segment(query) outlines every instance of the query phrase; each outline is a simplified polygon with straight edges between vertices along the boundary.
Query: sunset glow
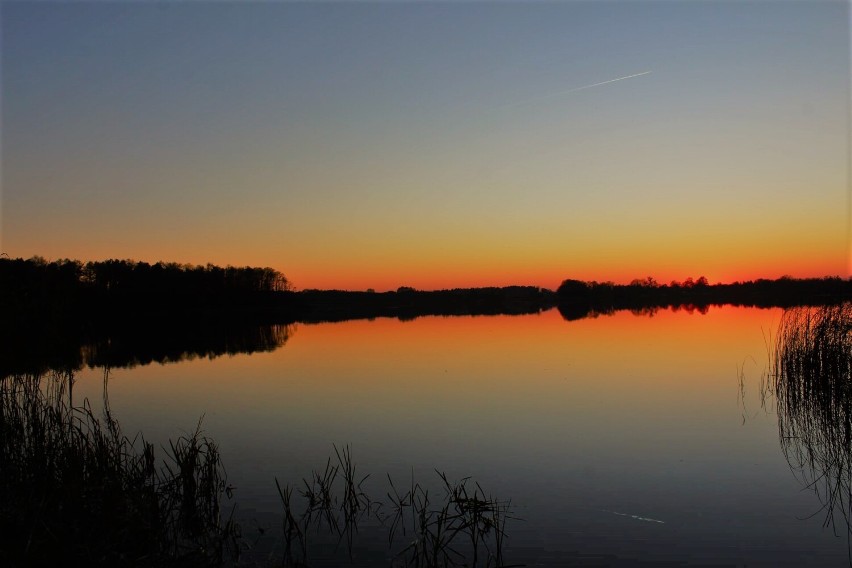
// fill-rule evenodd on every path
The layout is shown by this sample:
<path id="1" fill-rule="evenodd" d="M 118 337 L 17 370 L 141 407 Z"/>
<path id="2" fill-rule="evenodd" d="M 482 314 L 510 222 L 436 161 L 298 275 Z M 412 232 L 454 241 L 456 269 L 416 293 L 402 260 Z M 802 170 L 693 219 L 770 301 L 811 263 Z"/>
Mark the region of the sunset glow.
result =
<path id="1" fill-rule="evenodd" d="M 849 274 L 849 6 L 847 2 L 367 3 L 4 3 L 0 7 L 2 42 L 2 251 L 12 257 L 160 260 L 196 264 L 270 266 L 284 273 L 297 289 L 433 289 L 521 284 L 555 289 L 564 278 L 622 282 L 650 276 L 661 282 L 706 276 L 710 282 Z"/>

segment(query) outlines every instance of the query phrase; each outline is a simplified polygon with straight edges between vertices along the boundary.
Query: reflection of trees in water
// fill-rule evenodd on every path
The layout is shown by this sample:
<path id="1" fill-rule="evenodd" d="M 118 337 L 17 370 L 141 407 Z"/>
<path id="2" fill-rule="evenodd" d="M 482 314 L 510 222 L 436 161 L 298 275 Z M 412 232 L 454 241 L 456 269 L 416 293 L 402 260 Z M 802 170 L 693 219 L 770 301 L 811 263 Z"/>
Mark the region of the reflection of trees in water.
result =
<path id="1" fill-rule="evenodd" d="M 691 315 L 697 312 L 702 315 L 707 314 L 710 308 L 710 304 L 698 304 L 644 305 L 640 304 L 634 305 L 627 304 L 594 306 L 583 303 L 561 303 L 556 306 L 565 321 L 572 321 L 590 318 L 593 319 L 602 316 L 612 316 L 619 312 L 628 311 L 635 316 L 642 317 L 652 317 L 661 311 L 669 310 L 676 313 L 682 311 Z"/>
<path id="2" fill-rule="evenodd" d="M 848 535 L 852 537 L 850 522 L 852 515 L 852 304 L 846 303 L 841 305 L 791 308 L 784 312 L 779 328 L 772 367 L 770 386 L 776 396 L 781 447 L 792 470 L 804 485 L 814 491 L 822 505 L 825 526 L 831 526 L 836 530 L 836 521 L 842 520 Z"/>
<path id="3" fill-rule="evenodd" d="M 76 333 L 29 333 L 5 336 L 0 344 L 0 377 L 18 373 L 43 373 L 52 370 L 79 370 L 86 366 L 116 368 L 158 363 L 162 364 L 204 358 L 212 359 L 224 355 L 249 354 L 257 352 L 270 352 L 283 346 L 295 332 L 296 324 L 261 324 L 250 322 L 228 320 L 212 321 L 178 320 L 168 321 L 158 320 L 149 322 L 130 322 L 109 330 L 102 330 L 92 336 Z"/>
<path id="4" fill-rule="evenodd" d="M 111 337 L 84 345 L 82 349 L 83 363 L 91 367 L 131 367 L 156 363 L 169 363 L 204 358 L 212 359 L 224 355 L 250 354 L 257 352 L 271 352 L 284 345 L 295 331 L 294 324 L 275 324 L 271 325 L 225 325 L 174 329 L 164 328 L 152 328 L 148 333 L 136 331 Z"/>

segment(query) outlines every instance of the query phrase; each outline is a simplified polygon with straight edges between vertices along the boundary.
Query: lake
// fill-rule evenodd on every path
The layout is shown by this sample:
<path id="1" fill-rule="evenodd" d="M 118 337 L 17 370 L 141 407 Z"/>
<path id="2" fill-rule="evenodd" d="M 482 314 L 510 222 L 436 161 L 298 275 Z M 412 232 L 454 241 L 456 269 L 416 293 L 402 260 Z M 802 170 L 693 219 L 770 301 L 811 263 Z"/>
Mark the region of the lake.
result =
<path id="1" fill-rule="evenodd" d="M 282 506 L 274 480 L 293 485 L 323 467 L 338 447 L 350 446 L 359 477 L 370 473 L 364 490 L 382 500 L 389 490 L 388 475 L 400 486 L 409 486 L 412 474 L 437 495 L 440 485 L 435 469 L 455 481 L 469 476 L 492 496 L 510 500 L 515 518 L 506 523 L 505 562 L 537 566 L 849 566 L 846 524 L 825 527 L 821 499 L 798 479 L 781 450 L 775 400 L 762 398 L 762 381 L 769 367 L 769 348 L 783 310 L 713 307 L 706 312 L 663 309 L 650 315 L 627 312 L 568 321 L 556 310 L 520 316 L 423 317 L 408 321 L 386 318 L 315 324 L 297 324 L 278 329 L 281 345 L 275 350 L 110 369 L 108 389 L 111 408 L 126 433 L 140 432 L 157 443 L 193 430 L 201 416 L 204 432 L 218 443 L 238 507 L 237 513 L 254 559 L 280 554 Z M 357 534 L 356 563 L 392 565 L 385 532 L 369 525 Z M 79 371 L 73 395 L 101 401 L 103 368 Z"/>

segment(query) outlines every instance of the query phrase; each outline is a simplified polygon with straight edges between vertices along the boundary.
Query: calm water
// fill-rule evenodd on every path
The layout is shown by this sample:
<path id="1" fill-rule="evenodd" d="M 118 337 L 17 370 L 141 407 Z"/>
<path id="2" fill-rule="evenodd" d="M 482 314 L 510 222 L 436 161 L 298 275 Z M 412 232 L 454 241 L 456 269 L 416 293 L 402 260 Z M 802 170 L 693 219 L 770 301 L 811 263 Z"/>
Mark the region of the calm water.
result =
<path id="1" fill-rule="evenodd" d="M 774 400 L 761 405 L 759 384 L 767 366 L 766 337 L 776 329 L 782 311 L 714 307 L 706 314 L 662 311 L 650 317 L 625 313 L 567 322 L 555 310 L 535 316 L 426 317 L 406 322 L 389 319 L 295 326 L 288 341 L 276 351 L 112 370 L 109 386 L 111 406 L 126 432 L 143 431 L 149 440 L 162 440 L 193 429 L 202 414 L 204 430 L 219 443 L 247 538 L 257 538 L 257 550 L 275 551 L 280 509 L 274 478 L 291 484 L 324 466 L 335 445 L 351 444 L 358 472 L 373 474 L 365 486 L 379 498 L 387 491 L 386 472 L 404 484 L 413 471 L 420 481 L 434 480 L 436 467 L 454 479 L 471 476 L 496 497 L 510 498 L 519 521 L 509 522 L 506 561 L 535 565 L 658 566 L 848 566 L 846 527 L 824 528 L 820 500 L 797 480 L 780 450 Z M 99 400 L 103 377 L 98 369 L 81 372 L 74 392 Z"/>

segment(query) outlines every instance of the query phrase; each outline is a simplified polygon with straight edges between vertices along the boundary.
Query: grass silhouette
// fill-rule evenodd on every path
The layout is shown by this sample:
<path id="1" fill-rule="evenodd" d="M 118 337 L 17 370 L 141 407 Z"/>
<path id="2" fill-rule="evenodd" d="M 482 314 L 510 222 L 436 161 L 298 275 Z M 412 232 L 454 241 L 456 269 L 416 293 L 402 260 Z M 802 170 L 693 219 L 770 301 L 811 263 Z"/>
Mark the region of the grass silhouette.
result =
<path id="1" fill-rule="evenodd" d="M 7 565 L 55 565 L 71 563 L 92 566 L 199 566 L 218 565 L 238 554 L 239 526 L 221 514 L 222 498 L 229 492 L 216 443 L 204 436 L 199 425 L 194 432 L 170 442 L 164 460 L 158 463 L 153 445 L 138 437 L 130 438 L 124 435 L 110 410 L 106 390 L 108 372 L 104 372 L 104 411 L 98 417 L 87 400 L 80 406 L 73 406 L 73 374 L 13 375 L 0 381 L 0 528 L 4 535 L 0 549 L 0 563 Z"/>
<path id="2" fill-rule="evenodd" d="M 347 554 L 352 557 L 353 535 L 357 534 L 359 523 L 370 520 L 377 522 L 387 531 L 394 566 L 424 568 L 458 566 L 505 567 L 503 551 L 505 542 L 507 521 L 513 519 L 510 501 L 499 500 L 486 493 L 479 484 L 468 477 L 452 482 L 445 473 L 435 470 L 441 490 L 434 492 L 414 479 L 413 473 L 409 488 L 401 493 L 388 474 L 387 501 L 374 500 L 361 489 L 368 476 L 357 478 L 350 446 L 339 449 L 334 445 L 335 460 L 329 458 L 322 470 L 315 470 L 310 478 L 303 479 L 298 493 L 302 499 L 301 513 L 292 499 L 298 485 L 283 485 L 276 479 L 283 510 L 284 566 L 309 566 L 309 539 L 329 534 L 337 537 L 337 547 L 345 543 Z"/>
<path id="3" fill-rule="evenodd" d="M 0 566 L 68 564 L 92 566 L 221 566 L 239 563 L 240 553 L 248 547 L 234 518 L 234 508 L 223 515 L 223 504 L 232 496 L 217 446 L 201 429 L 201 419 L 193 432 L 167 442 L 159 459 L 153 445 L 140 436 L 126 436 L 109 407 L 107 370 L 104 375 L 102 412 L 96 413 L 87 399 L 75 406 L 73 397 L 74 375 L 70 373 L 20 374 L 0 379 L 0 473 Z M 502 567 L 506 521 L 511 519 L 510 502 L 494 499 L 468 477 L 454 483 L 444 474 L 436 471 L 442 491 L 434 492 L 413 480 L 402 495 L 389 477 L 388 503 L 370 498 L 362 487 L 369 476 L 358 474 L 350 446 L 334 447 L 334 456 L 327 459 L 325 466 L 293 486 L 276 483 L 283 510 L 284 566 L 308 566 L 312 541 L 322 548 L 331 540 L 333 548 L 353 559 L 354 539 L 365 522 L 386 529 L 394 566 L 428 567 L 463 566 Z"/>

